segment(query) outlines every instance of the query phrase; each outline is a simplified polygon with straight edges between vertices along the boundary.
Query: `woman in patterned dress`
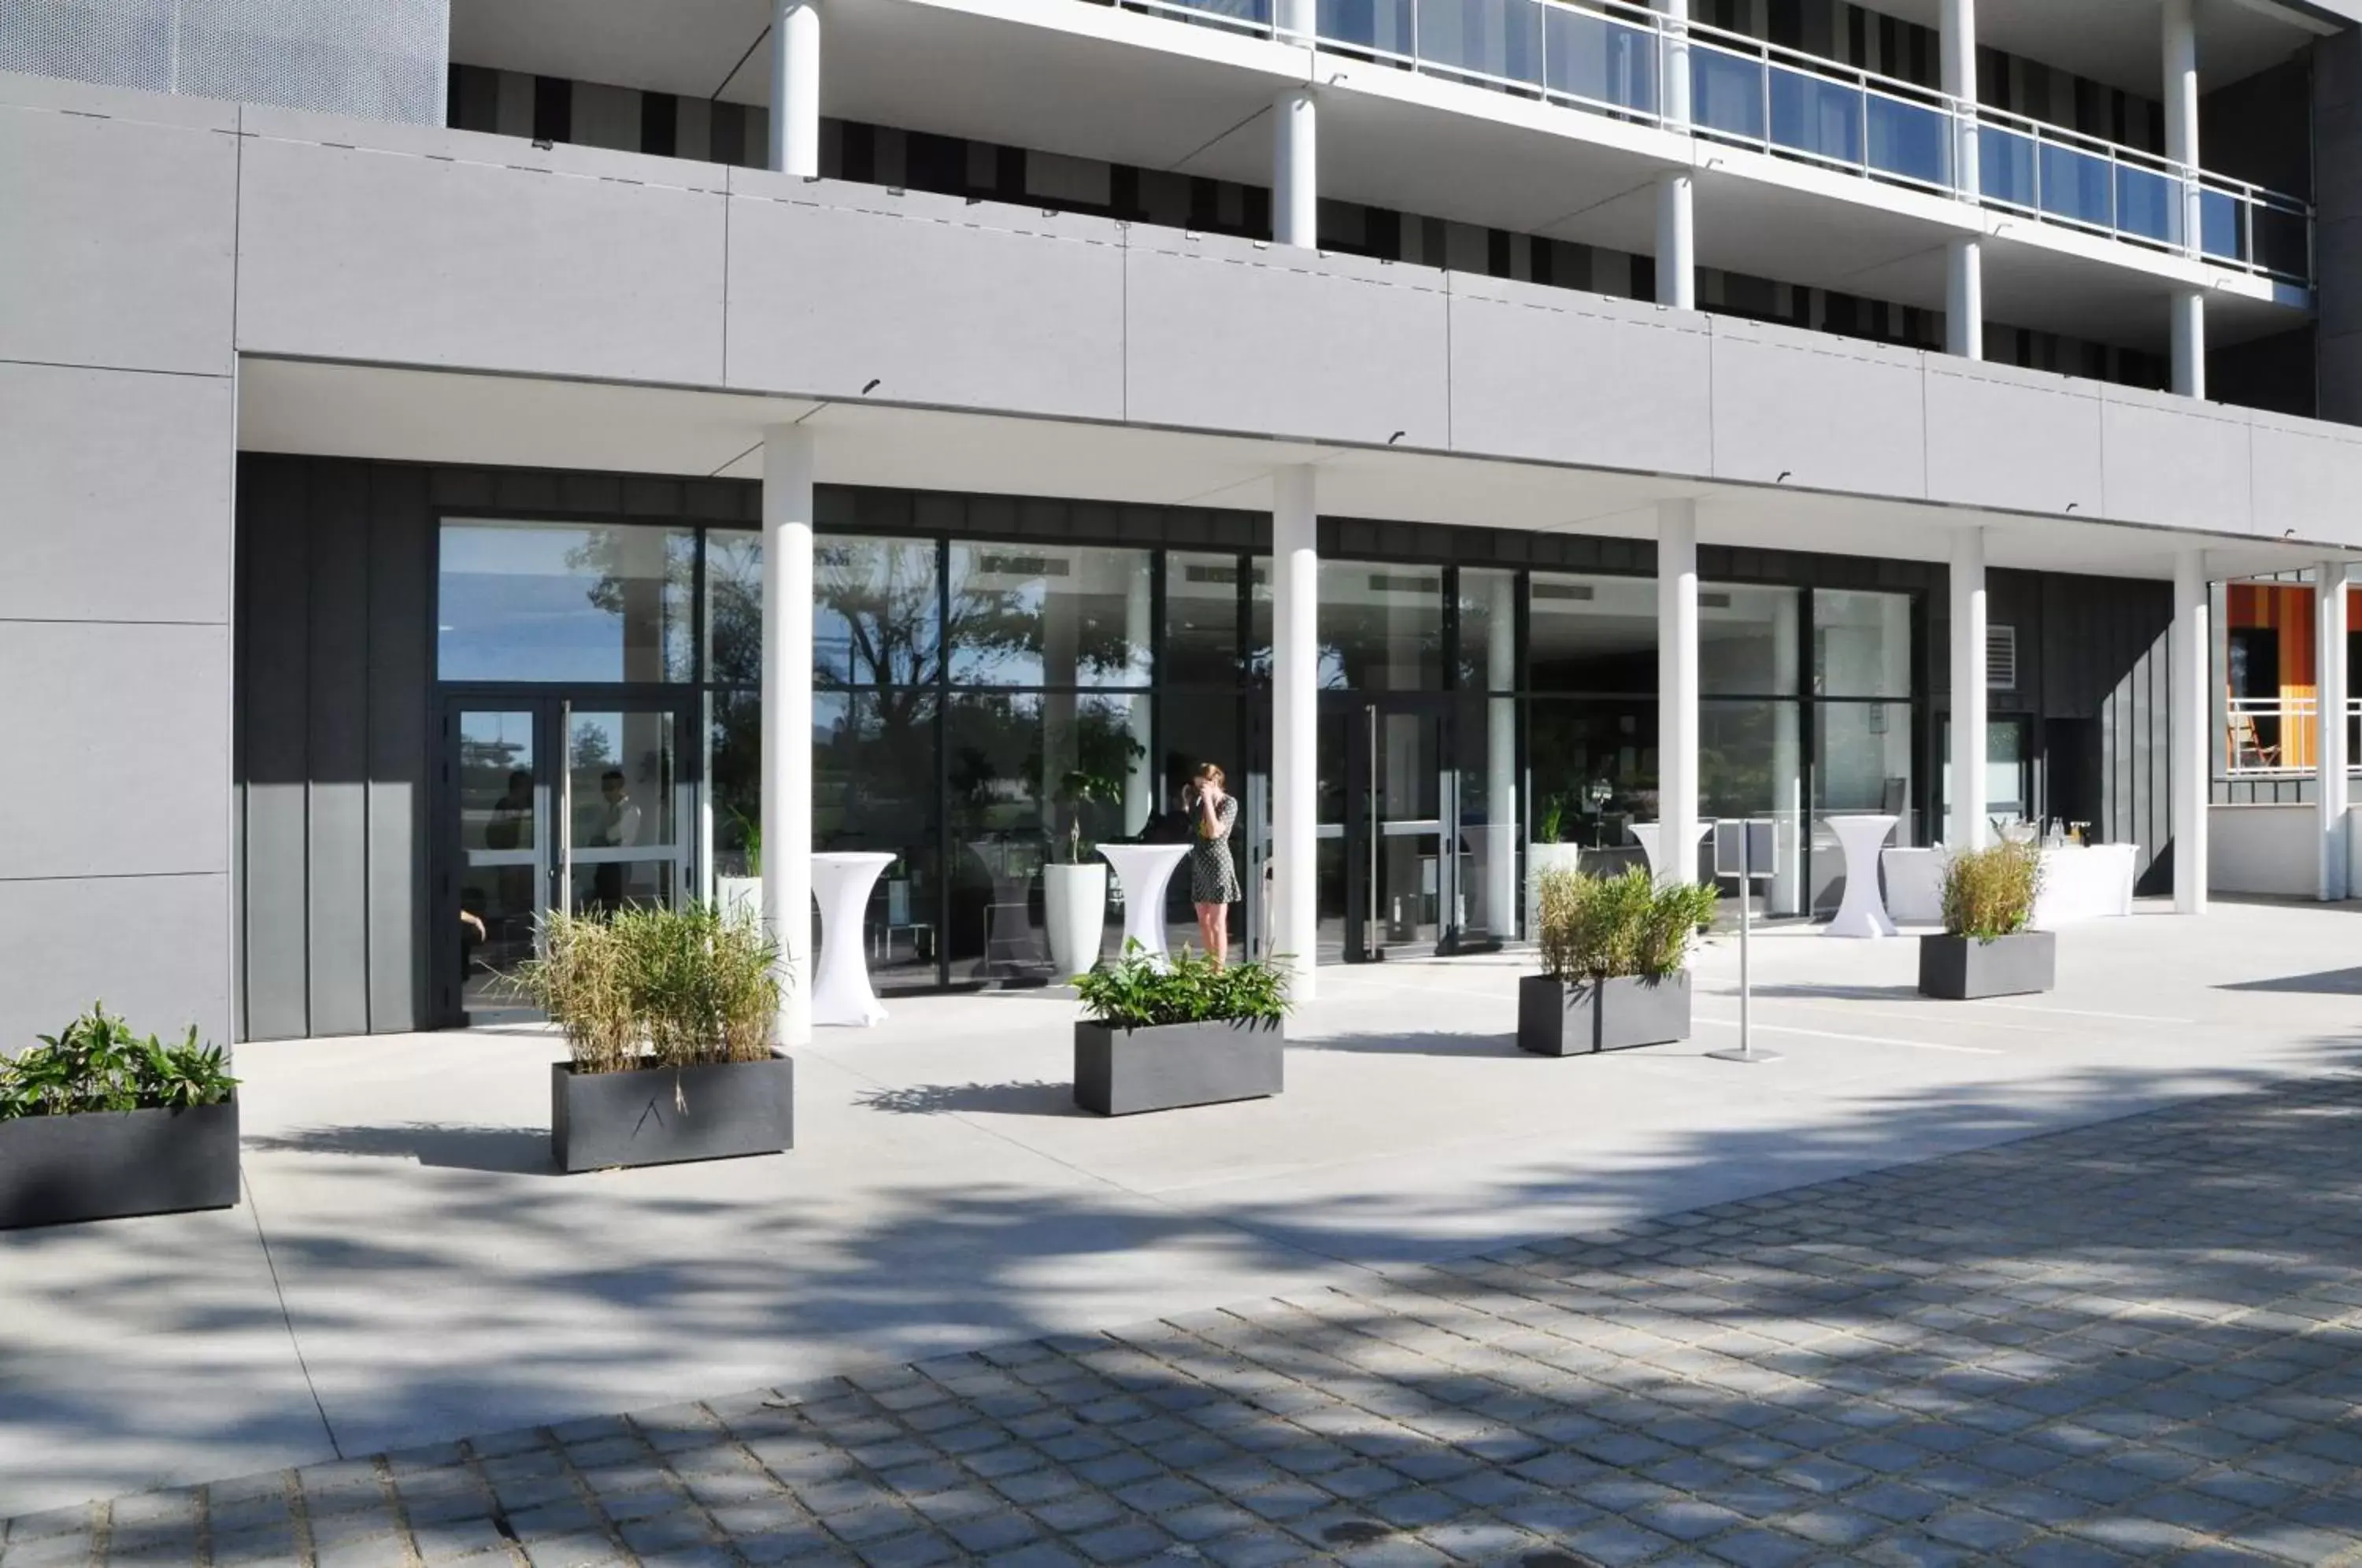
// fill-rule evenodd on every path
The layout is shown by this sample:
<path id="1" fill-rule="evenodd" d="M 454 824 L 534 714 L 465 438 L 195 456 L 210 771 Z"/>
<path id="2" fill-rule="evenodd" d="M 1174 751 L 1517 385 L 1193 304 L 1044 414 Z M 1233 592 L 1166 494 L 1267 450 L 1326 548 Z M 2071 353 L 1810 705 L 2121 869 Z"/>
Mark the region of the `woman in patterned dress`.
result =
<path id="1" fill-rule="evenodd" d="M 1198 768 L 1185 796 L 1185 807 L 1190 813 L 1194 836 L 1190 863 L 1192 895 L 1204 949 L 1220 967 L 1227 962 L 1229 906 L 1242 897 L 1229 844 L 1239 809 L 1236 800 L 1226 793 L 1224 771 L 1218 766 L 1208 762 Z"/>

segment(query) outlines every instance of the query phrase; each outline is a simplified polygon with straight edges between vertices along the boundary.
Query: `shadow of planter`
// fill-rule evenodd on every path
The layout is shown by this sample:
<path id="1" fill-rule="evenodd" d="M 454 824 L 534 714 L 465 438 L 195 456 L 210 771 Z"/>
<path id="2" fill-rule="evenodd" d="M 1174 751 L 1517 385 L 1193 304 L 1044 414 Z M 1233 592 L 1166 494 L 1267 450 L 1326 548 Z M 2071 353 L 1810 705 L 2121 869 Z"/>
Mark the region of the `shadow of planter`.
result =
<path id="1" fill-rule="evenodd" d="M 770 1059 L 600 1074 L 577 1074 L 569 1063 L 552 1064 L 552 1143 L 557 1165 L 568 1173 L 780 1153 L 793 1147 L 793 1064 L 789 1057 L 776 1054 Z"/>
<path id="2" fill-rule="evenodd" d="M 235 1207 L 239 1196 L 238 1104 L 236 1098 L 212 1106 L 30 1117 L 0 1121 L 0 1230 L 146 1215 Z"/>
<path id="3" fill-rule="evenodd" d="M 1690 1037 L 1693 991 L 1686 970 L 1661 979 L 1621 976 L 1596 981 L 1564 981 L 1547 976 L 1525 976 L 1519 980 L 1518 1043 L 1521 1050 L 1536 1055 L 1561 1056 L 1672 1043 Z"/>
<path id="4" fill-rule="evenodd" d="M 1919 989 L 1922 994 L 1940 999 L 1972 999 L 2047 992 L 2054 988 L 2056 974 L 2056 934 L 2046 931 L 2027 931 L 1983 942 L 1966 936 L 1930 934 L 1919 938 Z"/>
<path id="5" fill-rule="evenodd" d="M 1278 1020 L 1215 1021 L 1129 1029 L 1091 1022 L 1075 1024 L 1075 1101 L 1082 1108 L 1106 1117 L 1275 1096 L 1284 1089 L 1284 1034 Z"/>

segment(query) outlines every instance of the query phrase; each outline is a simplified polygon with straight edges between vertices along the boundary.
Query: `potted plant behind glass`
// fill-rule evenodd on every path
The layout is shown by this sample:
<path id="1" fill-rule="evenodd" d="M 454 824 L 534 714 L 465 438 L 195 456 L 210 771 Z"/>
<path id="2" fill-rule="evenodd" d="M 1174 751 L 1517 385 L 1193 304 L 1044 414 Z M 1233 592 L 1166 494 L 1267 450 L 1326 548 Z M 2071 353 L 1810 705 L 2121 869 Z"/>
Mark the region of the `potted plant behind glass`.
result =
<path id="1" fill-rule="evenodd" d="M 2028 929 L 2039 890 L 2042 870 L 2040 848 L 2031 842 L 2002 842 L 1982 849 L 1953 854 L 1944 867 L 1942 891 L 1943 933 L 1920 937 L 1918 988 L 1922 994 L 1944 999 L 1970 999 L 2049 991 L 2056 983 L 2056 938 L 2053 933 Z"/>
<path id="2" fill-rule="evenodd" d="M 1282 1092 L 1287 975 L 1278 960 L 1218 966 L 1213 957 L 1188 949 L 1159 965 L 1133 939 L 1119 963 L 1076 977 L 1087 1018 L 1075 1024 L 1075 1099 L 1078 1106 L 1106 1117 L 1276 1095 Z"/>
<path id="3" fill-rule="evenodd" d="M 0 1230 L 101 1219 L 233 1207 L 238 1200 L 238 1104 L 221 1047 L 201 1044 L 193 1026 L 178 1045 L 165 1045 L 154 1034 L 142 1038 L 95 1003 L 91 1012 L 14 1058 L 0 1057 Z"/>
<path id="4" fill-rule="evenodd" d="M 1092 802 L 1120 799 L 1120 785 L 1114 780 L 1081 769 L 1065 774 L 1055 797 L 1069 817 L 1065 844 L 1066 861 L 1043 867 L 1044 917 L 1053 963 L 1059 977 L 1075 977 L 1093 967 L 1099 960 L 1106 921 L 1109 866 L 1096 857 L 1085 829 L 1086 808 Z"/>
<path id="5" fill-rule="evenodd" d="M 1572 796 L 1562 792 L 1541 801 L 1533 837 L 1527 849 L 1527 930 L 1529 939 L 1540 940 L 1540 885 L 1543 875 L 1554 871 L 1573 871 L 1579 864 L 1579 845 L 1565 841 Z"/>
<path id="6" fill-rule="evenodd" d="M 793 1146 L 793 1063 L 773 1048 L 781 989 L 776 968 L 778 948 L 756 919 L 699 904 L 679 909 L 631 907 L 609 913 L 554 913 L 544 922 L 542 955 L 522 966 L 517 984 L 564 1032 L 570 1060 L 552 1065 L 552 1128 L 556 1163 L 567 1172 L 782 1152 Z"/>
<path id="7" fill-rule="evenodd" d="M 1678 1041 L 1691 1033 L 1691 985 L 1685 964 L 1692 943 L 1713 917 L 1718 896 L 1712 886 L 1670 881 L 1658 887 L 1643 868 L 1634 867 L 1615 878 L 1594 878 L 1576 871 L 1551 871 L 1540 879 L 1540 948 L 1544 973 L 1519 979 L 1518 1043 L 1522 1050 L 1538 1055 L 1565 1055 Z"/>
<path id="8" fill-rule="evenodd" d="M 730 813 L 740 834 L 746 869 L 744 876 L 715 876 L 715 901 L 724 918 L 744 914 L 759 922 L 762 912 L 762 837 L 760 822 L 734 810 Z"/>

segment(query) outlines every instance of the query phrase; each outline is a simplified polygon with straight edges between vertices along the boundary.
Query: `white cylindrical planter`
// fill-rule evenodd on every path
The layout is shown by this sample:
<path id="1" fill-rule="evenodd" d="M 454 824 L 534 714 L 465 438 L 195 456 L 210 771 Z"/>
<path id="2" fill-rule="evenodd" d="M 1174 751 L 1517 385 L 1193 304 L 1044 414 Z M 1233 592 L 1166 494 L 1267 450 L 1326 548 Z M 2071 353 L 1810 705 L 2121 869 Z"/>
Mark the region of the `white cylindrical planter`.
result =
<path id="1" fill-rule="evenodd" d="M 1108 867 L 1103 863 L 1055 864 L 1043 867 L 1044 915 L 1053 964 L 1061 981 L 1091 970 L 1101 957 L 1108 885 Z"/>

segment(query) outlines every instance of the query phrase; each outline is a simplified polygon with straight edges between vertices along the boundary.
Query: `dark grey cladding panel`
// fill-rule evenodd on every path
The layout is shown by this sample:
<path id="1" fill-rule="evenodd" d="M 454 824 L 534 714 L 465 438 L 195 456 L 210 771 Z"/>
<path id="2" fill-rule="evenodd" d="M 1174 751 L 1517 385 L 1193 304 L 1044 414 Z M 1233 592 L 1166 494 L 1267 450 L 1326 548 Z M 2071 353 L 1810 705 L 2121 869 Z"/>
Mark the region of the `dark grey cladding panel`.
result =
<path id="1" fill-rule="evenodd" d="M 306 895 L 309 983 L 308 1034 L 338 1035 L 368 1032 L 368 778 L 370 536 L 367 522 L 370 469 L 357 464 L 315 464 L 304 521 L 310 536 L 306 723 Z"/>
<path id="2" fill-rule="evenodd" d="M 377 1032 L 418 1029 L 429 1021 L 426 1010 L 428 921 L 429 685 L 433 676 L 432 599 L 435 534 L 426 497 L 428 469 L 378 464 L 370 469 L 368 746 L 368 1027 Z"/>
<path id="3" fill-rule="evenodd" d="M 243 930 L 245 1016 L 237 1022 L 241 1039 L 293 1038 L 308 1033 L 307 802 L 309 790 L 308 701 L 310 530 L 305 527 L 311 463 L 304 459 L 247 458 L 240 462 L 237 536 L 241 666 L 236 673 L 237 754 L 245 771 L 235 780 L 243 819 Z"/>

